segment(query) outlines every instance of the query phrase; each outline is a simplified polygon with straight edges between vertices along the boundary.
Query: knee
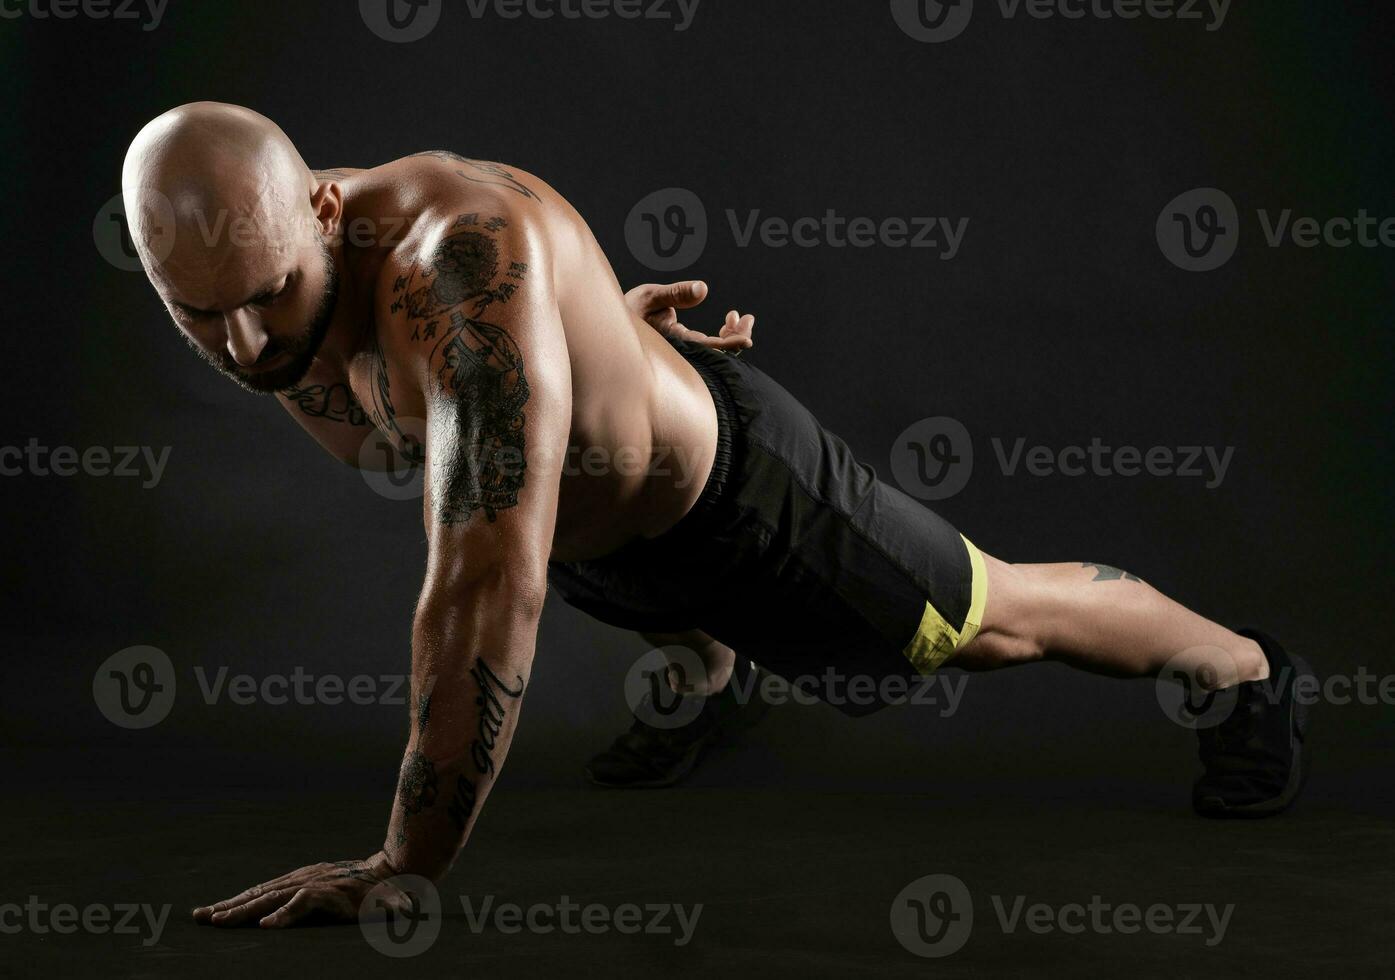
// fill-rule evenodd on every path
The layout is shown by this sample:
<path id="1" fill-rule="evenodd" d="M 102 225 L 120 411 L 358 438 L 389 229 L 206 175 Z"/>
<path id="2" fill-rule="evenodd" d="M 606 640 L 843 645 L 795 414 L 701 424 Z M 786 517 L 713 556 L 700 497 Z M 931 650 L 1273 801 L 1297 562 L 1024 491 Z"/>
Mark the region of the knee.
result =
<path id="1" fill-rule="evenodd" d="M 959 651 L 953 662 L 967 669 L 989 669 L 1038 661 L 1044 658 L 1048 647 L 1043 586 L 1031 571 L 984 555 L 988 582 L 983 622 L 977 635 Z"/>
<path id="2" fill-rule="evenodd" d="M 1034 662 L 1043 659 L 1046 649 L 1040 638 L 1029 631 L 996 627 L 981 629 L 977 635 L 956 654 L 950 664 L 972 670 L 997 668 Z"/>

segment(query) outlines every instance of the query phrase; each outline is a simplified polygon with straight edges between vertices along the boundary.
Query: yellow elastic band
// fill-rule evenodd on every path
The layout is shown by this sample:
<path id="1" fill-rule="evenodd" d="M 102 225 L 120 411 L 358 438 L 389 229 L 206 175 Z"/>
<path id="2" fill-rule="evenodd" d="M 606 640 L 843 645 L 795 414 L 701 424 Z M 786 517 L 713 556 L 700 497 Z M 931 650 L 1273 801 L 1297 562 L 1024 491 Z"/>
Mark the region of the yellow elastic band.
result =
<path id="1" fill-rule="evenodd" d="M 917 632 L 902 652 L 920 674 L 929 674 L 953 656 L 955 652 L 974 638 L 981 627 L 987 592 L 986 571 L 981 553 L 974 545 L 961 535 L 967 550 L 971 567 L 971 603 L 961 629 L 957 629 L 947 621 L 933 605 L 927 600 Z"/>
<path id="2" fill-rule="evenodd" d="M 987 576 L 982 554 L 974 545 L 961 535 L 968 552 L 972 569 L 971 592 L 971 603 L 956 648 L 957 649 L 970 642 L 977 634 L 981 626 L 986 603 L 987 591 Z"/>

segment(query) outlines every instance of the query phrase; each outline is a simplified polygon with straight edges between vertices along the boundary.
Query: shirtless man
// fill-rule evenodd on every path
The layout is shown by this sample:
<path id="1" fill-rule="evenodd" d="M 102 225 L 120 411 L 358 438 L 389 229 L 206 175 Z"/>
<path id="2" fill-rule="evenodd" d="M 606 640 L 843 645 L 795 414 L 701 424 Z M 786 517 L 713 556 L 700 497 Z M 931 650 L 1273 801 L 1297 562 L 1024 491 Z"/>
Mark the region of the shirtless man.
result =
<path id="1" fill-rule="evenodd" d="M 250 390 L 272 394 L 327 451 L 355 466 L 375 428 L 424 469 L 424 520 L 430 553 L 413 625 L 413 694 L 408 743 L 382 849 L 365 859 L 305 866 L 193 913 L 199 923 L 284 927 L 315 919 L 354 919 L 368 893 L 404 909 L 411 899 L 386 879 L 402 873 L 438 879 L 451 867 L 496 779 L 519 718 L 546 588 L 605 621 L 683 640 L 703 655 L 708 675 L 696 686 L 716 694 L 736 667 L 734 648 L 787 677 L 834 667 L 845 675 L 914 677 L 946 663 L 979 670 L 1049 658 L 1113 676 L 1150 676 L 1175 665 L 1208 690 L 1236 689 L 1238 710 L 1203 736 L 1194 806 L 1207 815 L 1262 815 L 1285 808 L 1302 780 L 1302 711 L 1286 682 L 1307 669 L 1264 634 L 1232 632 L 1168 600 L 1135 577 L 1095 563 L 1010 565 L 982 553 L 936 515 L 882 482 L 772 380 L 727 352 L 664 336 L 635 314 L 585 222 L 548 184 L 519 170 L 435 150 L 364 170 L 310 171 L 288 137 L 268 119 L 241 107 L 199 102 L 169 111 L 144 127 L 130 146 L 121 179 L 132 233 L 149 278 L 190 346 L 223 374 Z M 721 346 L 743 347 L 751 324 L 729 319 Z M 575 452 L 597 451 L 609 466 L 569 467 Z M 346 411 L 323 412 L 328 394 L 339 391 Z M 1259 682 L 1274 673 L 1280 685 L 1273 699 Z"/>

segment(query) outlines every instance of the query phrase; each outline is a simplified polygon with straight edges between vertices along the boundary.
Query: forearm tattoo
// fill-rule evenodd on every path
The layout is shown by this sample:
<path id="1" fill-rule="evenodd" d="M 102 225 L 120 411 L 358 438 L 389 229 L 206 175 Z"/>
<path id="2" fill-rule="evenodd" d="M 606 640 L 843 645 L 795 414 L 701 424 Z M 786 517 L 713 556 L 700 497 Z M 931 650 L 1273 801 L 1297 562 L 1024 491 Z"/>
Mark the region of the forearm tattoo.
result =
<path id="1" fill-rule="evenodd" d="M 498 512 L 516 505 L 526 472 L 525 407 L 531 393 L 521 352 L 507 330 L 482 318 L 491 304 L 507 304 L 528 274 L 527 263 L 510 262 L 502 269 L 496 234 L 507 226 L 506 219 L 473 213 L 460 216 L 430 259 L 395 281 L 390 312 L 406 314 L 411 341 L 432 345 L 428 363 L 437 383 L 436 396 L 453 401 L 454 430 L 433 459 L 432 505 L 438 522 L 449 525 L 466 523 L 476 511 L 482 511 L 488 521 L 495 521 Z M 387 422 L 392 412 L 383 369 L 375 398 Z"/>
<path id="2" fill-rule="evenodd" d="M 433 762 L 419 751 L 413 750 L 404 761 L 399 777 L 398 800 L 406 814 L 415 814 L 431 807 L 435 802 L 437 795 L 437 777 Z"/>
<path id="3" fill-rule="evenodd" d="M 462 772 L 457 778 L 454 794 L 447 811 L 457 829 L 463 833 L 476 806 L 478 782 L 487 777 L 493 777 L 496 772 L 494 750 L 506 718 L 509 705 L 520 700 L 524 693 L 525 683 L 521 675 L 516 675 L 515 686 L 509 689 L 483 660 L 478 660 L 469 673 L 480 689 L 474 703 L 480 709 L 476 735 L 471 745 L 470 757 L 475 779 Z"/>
<path id="4" fill-rule="evenodd" d="M 526 683 L 521 674 L 516 675 L 512 686 L 507 684 L 480 658 L 468 672 L 476 692 L 473 701 L 478 710 L 478 719 L 466 760 L 462 761 L 447 804 L 447 816 L 458 833 L 464 833 L 476 808 L 481 783 L 497 774 L 496 748 L 510 711 L 524 696 Z M 399 849 L 407 843 L 407 822 L 409 817 L 425 814 L 435 806 L 440 796 L 436 766 L 419 749 L 412 749 L 404 761 L 398 785 L 398 804 L 402 813 L 393 845 Z M 417 723 L 418 738 L 424 735 L 429 721 L 429 698 L 419 705 Z"/>

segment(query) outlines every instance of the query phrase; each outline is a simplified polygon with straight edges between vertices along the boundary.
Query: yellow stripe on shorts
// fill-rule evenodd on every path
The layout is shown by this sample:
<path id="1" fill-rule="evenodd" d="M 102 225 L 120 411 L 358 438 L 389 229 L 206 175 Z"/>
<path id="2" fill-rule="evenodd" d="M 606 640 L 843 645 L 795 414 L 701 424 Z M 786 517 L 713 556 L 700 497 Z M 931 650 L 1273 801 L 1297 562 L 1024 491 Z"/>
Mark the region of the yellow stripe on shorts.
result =
<path id="1" fill-rule="evenodd" d="M 929 674 L 953 656 L 955 652 L 974 638 L 980 629 L 985 606 L 987 589 L 986 572 L 982 554 L 974 545 L 961 535 L 967 550 L 971 567 L 971 598 L 970 607 L 960 628 L 951 625 L 931 602 L 927 601 L 917 632 L 902 652 L 920 674 Z"/>

